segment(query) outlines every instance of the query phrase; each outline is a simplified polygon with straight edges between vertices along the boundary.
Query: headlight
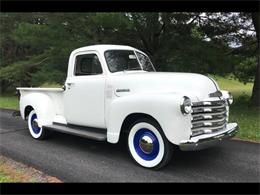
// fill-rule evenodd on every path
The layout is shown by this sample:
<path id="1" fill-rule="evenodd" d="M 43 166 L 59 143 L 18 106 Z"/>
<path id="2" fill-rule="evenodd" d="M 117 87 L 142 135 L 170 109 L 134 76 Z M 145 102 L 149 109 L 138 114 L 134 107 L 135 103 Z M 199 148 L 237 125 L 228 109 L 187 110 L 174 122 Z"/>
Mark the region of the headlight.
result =
<path id="1" fill-rule="evenodd" d="M 227 100 L 228 100 L 228 103 L 230 106 L 233 102 L 233 97 L 231 93 L 229 91 L 228 95 L 229 93 L 229 96 Z"/>
<path id="2" fill-rule="evenodd" d="M 191 101 L 188 97 L 184 96 L 182 99 L 181 106 L 180 105 L 181 109 L 181 110 L 183 114 L 187 114 L 191 113 L 192 109 L 191 105 Z"/>

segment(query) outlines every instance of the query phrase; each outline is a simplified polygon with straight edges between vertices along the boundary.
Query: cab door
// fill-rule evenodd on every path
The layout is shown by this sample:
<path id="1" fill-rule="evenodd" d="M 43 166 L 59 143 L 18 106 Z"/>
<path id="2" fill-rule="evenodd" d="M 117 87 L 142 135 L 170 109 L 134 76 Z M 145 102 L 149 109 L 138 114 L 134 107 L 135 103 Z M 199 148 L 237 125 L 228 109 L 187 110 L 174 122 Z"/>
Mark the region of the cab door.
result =
<path id="1" fill-rule="evenodd" d="M 105 83 L 105 76 L 99 59 L 100 59 L 97 52 L 86 52 L 76 55 L 73 75 L 66 80 L 66 89 L 64 97 L 64 113 L 67 123 L 70 124 L 85 126 L 101 128 L 105 128 L 104 105 Z"/>

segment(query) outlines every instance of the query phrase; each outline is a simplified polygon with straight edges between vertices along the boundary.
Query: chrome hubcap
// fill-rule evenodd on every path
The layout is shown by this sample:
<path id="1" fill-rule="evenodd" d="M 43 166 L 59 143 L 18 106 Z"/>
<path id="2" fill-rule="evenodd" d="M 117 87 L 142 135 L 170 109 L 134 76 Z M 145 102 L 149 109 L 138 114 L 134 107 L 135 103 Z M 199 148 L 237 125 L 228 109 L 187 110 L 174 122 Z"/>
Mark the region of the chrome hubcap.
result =
<path id="1" fill-rule="evenodd" d="M 37 120 L 38 119 L 34 119 L 32 122 L 32 128 L 34 129 L 38 129 L 39 128 Z"/>
<path id="2" fill-rule="evenodd" d="M 153 149 L 153 142 L 152 138 L 146 135 L 142 137 L 139 142 L 139 146 L 144 153 L 148 154 L 152 153 Z"/>

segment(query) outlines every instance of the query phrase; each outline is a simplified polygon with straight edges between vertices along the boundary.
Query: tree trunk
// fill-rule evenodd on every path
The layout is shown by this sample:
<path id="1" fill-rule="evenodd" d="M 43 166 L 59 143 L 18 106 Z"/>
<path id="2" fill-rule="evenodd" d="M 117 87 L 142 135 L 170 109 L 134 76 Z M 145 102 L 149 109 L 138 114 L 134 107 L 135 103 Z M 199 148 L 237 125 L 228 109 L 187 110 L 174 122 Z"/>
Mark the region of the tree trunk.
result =
<path id="1" fill-rule="evenodd" d="M 251 13 L 253 24 L 256 32 L 257 42 L 257 66 L 256 70 L 254 84 L 251 99 L 251 105 L 254 106 L 260 107 L 260 91 L 259 87 L 260 83 L 259 76 L 260 78 L 260 71 L 259 64 L 260 58 L 259 43 L 260 39 L 259 41 L 259 12 L 253 12 L 255 13 Z"/>

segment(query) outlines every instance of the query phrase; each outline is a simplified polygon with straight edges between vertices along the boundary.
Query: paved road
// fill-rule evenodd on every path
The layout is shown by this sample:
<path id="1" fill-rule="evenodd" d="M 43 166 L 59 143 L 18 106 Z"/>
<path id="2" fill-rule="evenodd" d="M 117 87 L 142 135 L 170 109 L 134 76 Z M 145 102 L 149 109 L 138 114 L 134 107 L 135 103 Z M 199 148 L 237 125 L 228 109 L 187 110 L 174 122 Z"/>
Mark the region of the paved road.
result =
<path id="1" fill-rule="evenodd" d="M 15 118 L 11 116 L 11 111 L 4 110 L 0 110 L 0 145 L 1 153 L 14 159 L 30 165 L 40 170 L 58 178 L 66 182 L 260 182 L 260 173 L 259 169 L 260 165 L 260 144 L 231 140 L 233 141 L 226 141 L 219 145 L 206 150 L 194 152 L 182 152 L 177 149 L 169 166 L 159 171 L 148 170 L 138 166 L 134 163 L 128 154 L 126 145 L 122 143 L 116 145 L 103 142 L 98 142 L 78 137 L 56 133 L 50 138 L 44 141 L 40 141 L 32 139 L 29 134 L 26 123 L 19 117 Z"/>

